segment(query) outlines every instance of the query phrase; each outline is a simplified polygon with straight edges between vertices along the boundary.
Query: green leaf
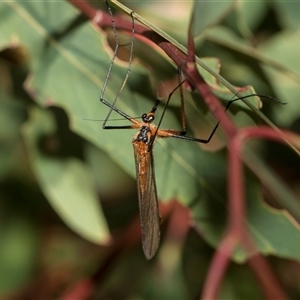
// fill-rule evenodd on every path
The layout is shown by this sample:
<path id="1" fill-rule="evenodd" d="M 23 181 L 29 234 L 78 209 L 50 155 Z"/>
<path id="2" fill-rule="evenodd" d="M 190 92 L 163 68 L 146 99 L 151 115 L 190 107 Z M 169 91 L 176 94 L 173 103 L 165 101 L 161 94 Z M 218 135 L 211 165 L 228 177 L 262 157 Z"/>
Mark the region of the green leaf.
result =
<path id="1" fill-rule="evenodd" d="M 236 11 L 238 15 L 238 24 L 241 32 L 244 32 L 245 28 L 246 27 L 250 29 L 254 29 L 258 26 L 259 26 L 262 21 L 263 23 L 263 19 L 267 11 L 269 4 L 268 2 L 264 1 L 255 1 L 257 2 L 251 1 L 238 1 L 237 5 L 234 7 L 236 7 Z"/>
<path id="2" fill-rule="evenodd" d="M 29 120 L 23 127 L 23 133 L 27 146 L 33 168 L 37 179 L 45 195 L 52 206 L 65 222 L 76 232 L 93 243 L 103 244 L 107 243 L 109 238 L 108 228 L 103 214 L 100 207 L 93 181 L 87 168 L 84 163 L 76 159 L 61 159 L 49 157 L 40 151 L 39 142 L 42 137 L 53 133 L 55 129 L 54 120 L 49 112 L 36 109 L 32 109 Z"/>
<path id="3" fill-rule="evenodd" d="M 276 12 L 277 17 L 279 21 L 282 26 L 287 28 L 297 30 L 300 26 L 300 22 L 298 13 L 300 8 L 300 4 L 299 1 L 275 1 L 277 2 L 273 2 L 273 6 Z"/>
<path id="4" fill-rule="evenodd" d="M 250 230 L 255 239 L 257 247 L 259 248 L 260 252 L 269 255 L 274 255 L 288 259 L 300 260 L 300 254 L 298 250 L 300 247 L 300 242 L 299 237 L 300 233 L 292 218 L 287 214 L 284 211 L 276 210 L 264 203 L 262 198 L 259 196 L 251 199 L 257 200 L 253 202 L 249 202 L 248 209 L 248 215 L 250 226 Z M 259 231 L 256 230 L 259 226 Z"/>
<path id="5" fill-rule="evenodd" d="M 233 7 L 235 0 L 229 1 L 210 1 L 212 2 L 199 0 L 194 2 L 194 6 L 192 10 L 191 24 L 189 25 L 193 27 L 191 31 L 194 37 L 202 33 L 206 29 L 211 26 L 215 25 L 221 22 L 221 21 L 229 12 Z"/>
<path id="6" fill-rule="evenodd" d="M 288 103 L 274 112 L 277 121 L 284 126 L 289 126 L 296 120 L 299 118 L 299 112 L 300 108 L 299 104 L 300 84 L 300 66 L 298 46 L 299 46 L 300 32 L 298 31 L 293 32 L 289 31 L 283 31 L 270 39 L 259 47 L 259 50 L 264 54 L 266 58 L 275 59 L 280 62 L 280 68 L 275 69 L 267 64 L 263 65 L 265 72 L 269 79 L 271 85 L 280 101 Z"/>

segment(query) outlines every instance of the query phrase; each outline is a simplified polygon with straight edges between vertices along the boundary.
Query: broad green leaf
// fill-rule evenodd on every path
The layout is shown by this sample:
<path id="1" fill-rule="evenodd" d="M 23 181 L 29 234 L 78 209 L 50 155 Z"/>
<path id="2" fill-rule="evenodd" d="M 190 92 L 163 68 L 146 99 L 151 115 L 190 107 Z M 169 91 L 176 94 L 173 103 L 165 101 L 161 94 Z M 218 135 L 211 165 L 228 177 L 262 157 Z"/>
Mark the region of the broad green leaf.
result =
<path id="1" fill-rule="evenodd" d="M 82 161 L 75 159 L 66 159 L 52 158 L 41 152 L 39 142 L 42 137 L 53 133 L 55 129 L 54 121 L 49 112 L 36 109 L 32 109 L 29 120 L 24 126 L 23 133 L 27 146 L 33 168 L 37 179 L 45 195 L 55 210 L 68 225 L 76 232 L 92 242 L 100 244 L 104 244 L 108 242 L 109 236 L 107 225 L 99 204 L 95 188 L 91 177 L 89 171 Z"/>
<path id="2" fill-rule="evenodd" d="M 274 209 L 263 203 L 263 199 L 258 195 L 257 196 L 255 202 L 249 202 L 248 209 L 248 215 L 250 226 L 250 231 L 255 238 L 256 244 L 261 252 L 267 255 L 276 255 L 282 258 L 300 260 L 300 254 L 298 250 L 300 246 L 299 235 L 300 235 L 299 228 L 296 227 L 292 219 L 283 211 L 277 211 Z M 258 221 L 260 225 L 259 232 L 257 230 L 256 225 Z"/>
<path id="3" fill-rule="evenodd" d="M 191 24 L 189 25 L 192 27 L 191 31 L 194 37 L 201 34 L 204 30 L 211 26 L 219 23 L 233 7 L 233 5 L 237 1 L 234 0 L 230 1 L 210 1 L 212 2 L 206 1 L 195 1 L 192 10 Z"/>

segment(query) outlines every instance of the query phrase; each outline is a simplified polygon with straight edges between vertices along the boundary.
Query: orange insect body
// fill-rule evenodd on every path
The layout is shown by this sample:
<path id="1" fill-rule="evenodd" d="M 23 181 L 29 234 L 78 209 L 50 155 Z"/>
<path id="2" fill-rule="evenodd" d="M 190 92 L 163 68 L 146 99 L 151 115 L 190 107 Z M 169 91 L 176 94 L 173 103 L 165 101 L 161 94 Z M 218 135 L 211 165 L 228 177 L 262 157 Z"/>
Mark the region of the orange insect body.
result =
<path id="1" fill-rule="evenodd" d="M 134 137 L 132 142 L 134 150 L 135 163 L 136 167 L 136 174 L 138 186 L 138 190 L 139 208 L 141 221 L 142 237 L 142 243 L 144 252 L 147 259 L 151 259 L 155 254 L 158 248 L 160 240 L 160 220 L 158 206 L 156 185 L 154 173 L 154 168 L 151 144 L 153 138 L 155 138 L 157 127 L 151 123 L 154 119 L 154 113 L 151 112 L 142 116 L 144 123 L 135 123 L 134 127 L 139 127 L 140 129 L 138 133 Z"/>
<path id="2" fill-rule="evenodd" d="M 142 240 L 143 250 L 147 259 L 151 259 L 157 251 L 160 240 L 160 219 L 158 207 L 156 184 L 155 180 L 153 156 L 152 151 L 154 139 L 157 137 L 169 137 L 181 134 L 179 131 L 171 130 L 158 130 L 156 126 L 152 123 L 155 118 L 155 112 L 159 103 L 159 100 L 149 113 L 141 115 L 143 122 L 140 122 L 134 119 L 129 119 L 133 124 L 131 128 L 141 129 L 134 137 L 132 142 L 134 150 L 135 163 L 136 167 L 136 174 L 138 186 L 138 193 L 140 214 L 142 233 Z"/>

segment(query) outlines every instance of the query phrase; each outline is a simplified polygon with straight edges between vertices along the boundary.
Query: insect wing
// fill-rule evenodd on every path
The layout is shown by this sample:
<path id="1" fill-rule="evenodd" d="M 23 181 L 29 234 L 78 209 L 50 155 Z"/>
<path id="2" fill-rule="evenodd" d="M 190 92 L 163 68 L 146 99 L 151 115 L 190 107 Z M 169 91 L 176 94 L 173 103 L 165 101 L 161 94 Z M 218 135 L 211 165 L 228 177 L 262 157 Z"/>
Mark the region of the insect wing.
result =
<path id="1" fill-rule="evenodd" d="M 139 209 L 140 213 L 142 236 L 142 244 L 145 257 L 149 260 L 154 256 L 158 248 L 160 240 L 160 219 L 158 207 L 157 195 L 153 160 L 152 151 L 148 152 L 148 145 L 142 142 L 134 141 L 133 144 L 136 168 L 136 173 L 138 189 Z"/>

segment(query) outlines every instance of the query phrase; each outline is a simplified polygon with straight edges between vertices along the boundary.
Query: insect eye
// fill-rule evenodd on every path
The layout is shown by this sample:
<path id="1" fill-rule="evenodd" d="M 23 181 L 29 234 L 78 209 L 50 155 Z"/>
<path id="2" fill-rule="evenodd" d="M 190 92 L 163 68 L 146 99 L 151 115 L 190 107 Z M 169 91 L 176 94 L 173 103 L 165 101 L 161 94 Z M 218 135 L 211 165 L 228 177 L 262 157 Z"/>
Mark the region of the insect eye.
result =
<path id="1" fill-rule="evenodd" d="M 142 120 L 145 122 L 147 122 L 148 118 L 147 114 L 145 112 L 142 116 Z"/>
<path id="2" fill-rule="evenodd" d="M 144 114 L 143 113 L 142 118 L 145 123 L 151 123 L 155 118 L 156 117 L 152 114 Z"/>
<path id="3" fill-rule="evenodd" d="M 151 122 L 155 119 L 155 116 L 153 115 L 149 115 L 148 117 L 148 121 Z"/>

